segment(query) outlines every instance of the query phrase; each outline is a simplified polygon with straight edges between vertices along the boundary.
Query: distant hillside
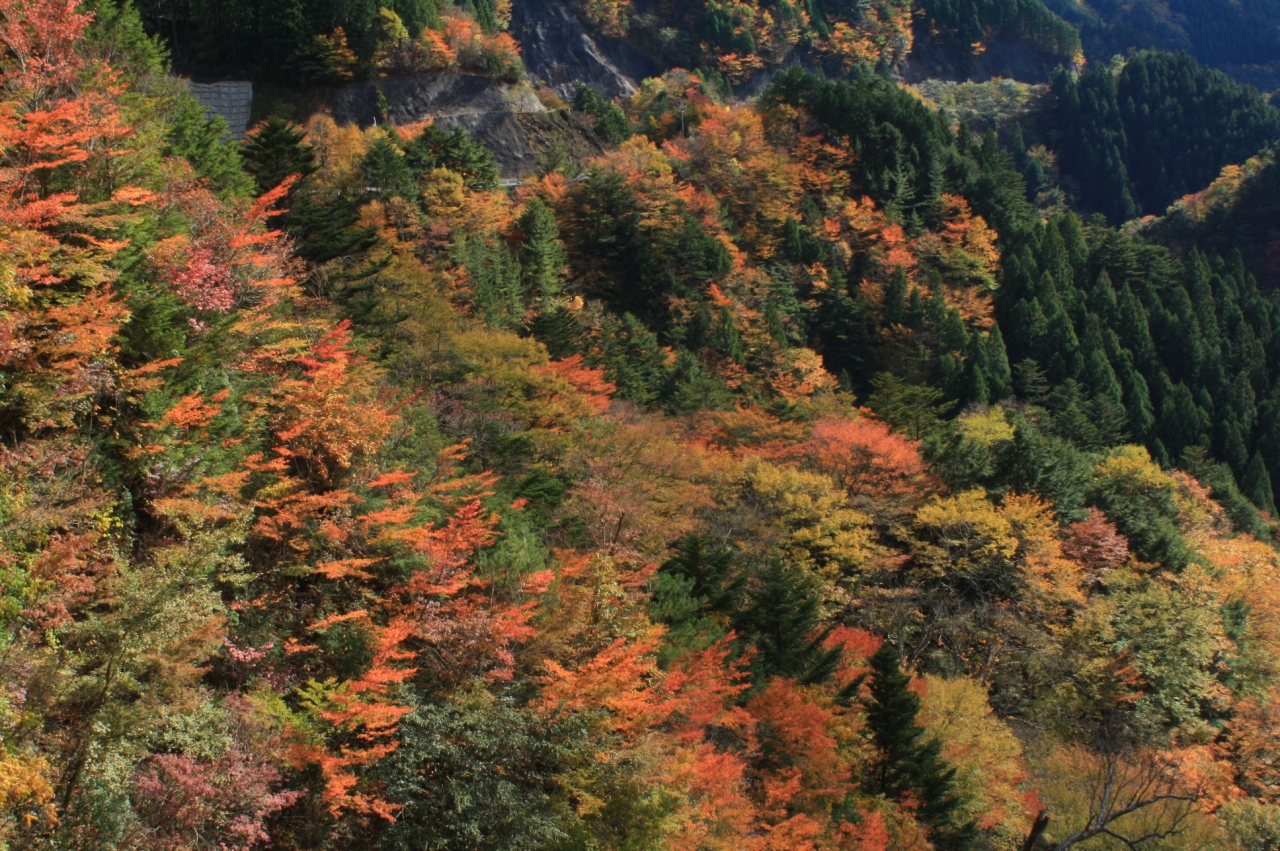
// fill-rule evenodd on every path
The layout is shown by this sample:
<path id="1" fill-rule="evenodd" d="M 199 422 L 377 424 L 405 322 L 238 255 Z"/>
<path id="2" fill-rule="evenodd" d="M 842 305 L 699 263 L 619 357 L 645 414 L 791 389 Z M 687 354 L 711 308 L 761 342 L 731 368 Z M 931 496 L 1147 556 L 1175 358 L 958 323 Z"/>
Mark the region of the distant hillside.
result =
<path id="1" fill-rule="evenodd" d="M 453 10 L 471 15 L 486 33 L 513 32 L 535 54 L 529 57 L 538 68 L 582 68 L 598 59 L 633 81 L 674 66 L 715 72 L 736 84 L 774 67 L 799 61 L 836 75 L 859 63 L 895 67 L 911 80 L 1009 78 L 1045 83 L 1055 67 L 1104 62 L 1145 49 L 1185 51 L 1200 62 L 1268 92 L 1280 85 L 1280 0 L 1140 0 L 1136 2 L 1061 0 L 769 0 L 656 2 L 652 0 L 394 0 L 335 3 L 330 0 L 294 0 L 274 5 L 248 0 L 136 0 L 148 30 L 166 40 L 178 71 L 202 77 L 233 77 L 296 85 L 375 76 L 378 48 L 392 35 L 381 7 L 395 14 L 411 38 L 428 28 L 440 30 Z M 610 72 L 581 76 L 609 97 L 618 93 Z M 541 74 L 557 86 L 567 74 Z"/>
<path id="2" fill-rule="evenodd" d="M 419 39 L 424 31 L 446 33 L 457 15 L 466 15 L 489 38 L 514 32 L 538 75 L 559 89 L 584 81 L 611 97 L 629 88 L 619 77 L 634 81 L 670 68 L 700 69 L 705 77 L 720 76 L 726 84 L 739 85 L 798 61 L 836 77 L 859 65 L 899 70 L 916 79 L 937 75 L 957 79 L 1000 76 L 1046 81 L 1055 66 L 1076 64 L 1083 55 L 1078 33 L 1040 0 L 999 3 L 983 0 L 799 0 L 746 0 L 732 5 L 708 0 L 666 3 L 637 0 L 396 0 L 335 3 L 324 0 L 290 0 L 281 7 L 247 0 L 191 0 L 180 5 L 163 0 L 138 0 L 138 8 L 149 31 L 165 39 L 177 70 L 201 78 L 241 78 L 286 85 L 321 85 L 375 77 L 383 71 L 396 42 Z"/>
<path id="3" fill-rule="evenodd" d="M 1204 187 L 1228 164 L 1241 162 L 1280 138 L 1280 111 L 1272 107 L 1257 92 L 1239 84 L 1223 73 L 1197 65 L 1191 57 L 1179 54 L 1141 52 L 1115 71 L 1107 66 L 1092 66 L 1078 77 L 1059 73 L 1051 88 L 1046 113 L 1048 146 L 1058 154 L 1063 169 L 1073 178 L 1075 196 L 1082 210 L 1104 213 L 1114 224 L 1141 215 L 1161 214 L 1176 198 Z"/>
<path id="4" fill-rule="evenodd" d="M 1268 153 L 1239 165 L 1229 165 L 1209 187 L 1180 199 L 1162 218 L 1146 223 L 1140 232 L 1144 238 L 1169 246 L 1178 252 L 1184 252 L 1193 246 L 1225 256 L 1238 251 L 1246 268 L 1257 277 L 1264 290 L 1280 290 L 1280 169 Z"/>
<path id="5" fill-rule="evenodd" d="M 1087 58 L 1092 62 L 1106 62 L 1113 56 L 1148 48 L 1187 52 L 1203 64 L 1225 71 L 1240 81 L 1254 85 L 1266 92 L 1280 87 L 1280 4 L 1275 0 L 1143 0 L 1122 3 L 1117 0 L 1099 0 L 1085 4 L 1075 0 L 1046 0 L 1052 10 L 1080 29 Z"/>

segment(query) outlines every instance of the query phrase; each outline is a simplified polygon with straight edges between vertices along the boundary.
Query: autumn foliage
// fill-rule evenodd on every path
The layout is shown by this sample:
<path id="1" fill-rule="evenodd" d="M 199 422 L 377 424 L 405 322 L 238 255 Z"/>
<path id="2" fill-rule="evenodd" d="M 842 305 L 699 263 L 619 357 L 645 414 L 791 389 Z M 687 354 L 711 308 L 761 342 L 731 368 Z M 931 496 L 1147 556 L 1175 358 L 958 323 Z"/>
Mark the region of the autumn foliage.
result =
<path id="1" fill-rule="evenodd" d="M 277 136 L 297 173 L 256 199 L 214 188 L 208 160 L 240 156 L 214 132 L 203 155 L 166 142 L 185 99 L 129 58 L 127 30 L 72 3 L 0 0 L 0 614 L 7 633 L 0 674 L 0 846 L 16 849 L 337 849 L 419 847 L 823 851 L 1071 846 L 1099 837 L 1189 836 L 1202 847 L 1239 847 L 1277 803 L 1280 562 L 1272 545 L 1238 529 L 1217 485 L 1163 467 L 1144 449 L 1082 438 L 1080 403 L 1060 392 L 1040 408 L 1032 369 L 1015 390 L 995 323 L 1003 238 L 964 196 L 938 191 L 923 216 L 876 200 L 853 176 L 862 151 L 824 135 L 800 108 L 727 104 L 694 73 L 647 81 L 625 106 L 641 132 L 573 173 L 553 170 L 509 193 L 496 187 L 483 150 L 424 125 L 363 130 L 321 116 Z M 815 38 L 807 9 L 723 2 L 729 36 L 752 36 L 754 52 L 699 44 L 713 68 L 740 80 L 805 40 L 835 64 L 895 55 L 910 34 L 906 8 L 877 2 Z M 455 9 L 413 37 L 383 9 L 382 69 L 517 69 L 514 42 Z M 642 25 L 626 3 L 583 2 L 582 11 L 611 33 Z M 915 379 L 949 370 L 968 407 Z M 849 373 L 887 362 L 900 369 L 871 383 Z"/>

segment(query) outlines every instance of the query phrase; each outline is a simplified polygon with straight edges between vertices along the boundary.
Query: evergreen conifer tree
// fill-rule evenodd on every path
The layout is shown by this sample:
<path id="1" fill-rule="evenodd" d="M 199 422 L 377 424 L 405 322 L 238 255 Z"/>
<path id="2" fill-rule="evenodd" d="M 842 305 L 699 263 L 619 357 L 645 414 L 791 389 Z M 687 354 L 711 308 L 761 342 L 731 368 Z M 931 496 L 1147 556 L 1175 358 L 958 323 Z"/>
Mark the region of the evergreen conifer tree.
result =
<path id="1" fill-rule="evenodd" d="M 1270 475 L 1260 453 L 1255 451 L 1247 466 L 1241 481 L 1241 489 L 1255 506 L 1274 515 L 1276 514 L 1276 508 Z"/>
<path id="2" fill-rule="evenodd" d="M 656 407 L 669 389 L 671 377 L 666 354 L 655 335 L 633 314 L 625 313 L 620 320 L 610 317 L 601 327 L 601 361 L 607 379 L 617 385 L 617 397 L 632 401 L 643 407 Z"/>
<path id="3" fill-rule="evenodd" d="M 871 658 L 870 699 L 866 707 L 868 729 L 881 756 L 875 777 L 879 792 L 893 799 L 912 794 L 919 803 L 917 818 L 934 830 L 930 837 L 935 848 L 958 851 L 972 847 L 977 834 L 973 823 L 955 825 L 954 820 L 958 802 L 954 795 L 955 769 L 948 766 L 941 757 L 941 745 L 936 739 L 924 739 L 924 730 L 916 724 L 921 700 L 910 688 L 910 678 L 901 671 L 897 650 L 886 641 Z"/>
<path id="4" fill-rule="evenodd" d="M 734 556 L 729 550 L 719 547 L 706 535 L 692 534 L 680 541 L 675 555 L 661 566 L 660 573 L 679 578 L 686 583 L 688 596 L 698 604 L 700 613 L 730 614 L 735 610 L 745 581 L 744 577 L 734 571 Z"/>
<path id="5" fill-rule="evenodd" d="M 788 216 L 784 226 L 784 252 L 786 257 L 794 262 L 804 262 L 804 240 L 800 225 L 794 216 Z"/>
<path id="6" fill-rule="evenodd" d="M 925 310 L 921 290 L 917 287 L 912 289 L 908 301 L 906 316 L 906 322 L 909 328 L 918 329 L 923 326 Z"/>
<path id="7" fill-rule="evenodd" d="M 1085 280 L 1083 274 L 1087 267 L 1089 256 L 1089 249 L 1079 216 L 1072 212 L 1068 212 L 1057 217 L 1057 229 L 1061 237 L 1062 244 L 1066 259 L 1074 271 L 1076 282 Z"/>
<path id="8" fill-rule="evenodd" d="M 1122 388 L 1123 400 L 1127 414 L 1130 431 L 1137 439 L 1148 442 L 1151 438 L 1155 423 L 1155 415 L 1147 382 L 1134 366 L 1132 355 L 1126 350 L 1122 350 L 1117 367 L 1117 378 Z"/>
<path id="9" fill-rule="evenodd" d="M 1261 454 L 1269 472 L 1280 472 L 1280 387 L 1277 387 L 1272 393 L 1259 407 L 1258 433 L 1255 446 Z"/>
<path id="10" fill-rule="evenodd" d="M 524 273 L 527 292 L 535 297 L 545 297 L 558 293 L 561 287 L 560 276 L 567 263 L 567 254 L 559 239 L 559 230 L 554 214 L 546 204 L 536 198 L 529 201 L 518 225 L 525 234 L 520 257 Z"/>
<path id="11" fill-rule="evenodd" d="M 207 118 L 203 107 L 192 97 L 184 96 L 179 99 L 174 112 L 169 120 L 164 155 L 181 157 L 188 160 L 199 177 L 207 181 L 210 188 L 222 198 L 250 196 L 254 188 L 252 179 L 245 173 L 238 145 L 231 137 L 224 119 L 219 116 Z"/>
<path id="12" fill-rule="evenodd" d="M 1048 326 L 1047 333 L 1037 359 L 1041 359 L 1048 364 L 1048 372 L 1050 380 L 1055 383 L 1079 377 L 1084 368 L 1084 361 L 1080 349 L 1080 344 L 1067 312 L 1060 307 L 1056 307 L 1047 317 Z"/>
<path id="13" fill-rule="evenodd" d="M 361 163 L 361 175 L 367 187 L 376 190 L 380 197 L 398 196 L 413 203 L 417 200 L 417 186 L 412 172 L 406 164 L 404 154 L 388 134 L 379 134 L 371 144 Z"/>
<path id="14" fill-rule="evenodd" d="M 311 199 L 303 192 L 290 199 L 291 209 L 282 218 L 288 232 L 294 240 L 298 256 L 311 263 L 322 264 L 340 258 L 360 255 L 376 244 L 380 238 L 375 227 L 357 227 L 359 216 L 359 198 L 348 196 L 319 200 Z"/>
<path id="15" fill-rule="evenodd" d="M 721 307 L 714 326 L 713 336 L 716 348 L 726 357 L 735 363 L 744 363 L 745 357 L 740 336 L 735 324 L 733 316 L 728 307 Z"/>
<path id="16" fill-rule="evenodd" d="M 1241 476 L 1244 472 L 1249 463 L 1250 459 L 1240 424 L 1232 418 L 1224 418 L 1219 421 L 1218 427 L 1217 456 L 1230 467 L 1237 476 Z"/>
<path id="17" fill-rule="evenodd" d="M 692 649 L 701 649 L 725 636 L 730 617 L 736 611 L 744 580 L 734 568 L 734 560 L 730 551 L 715 547 L 709 538 L 694 533 L 678 543 L 677 553 L 660 568 L 651 581 L 652 597 L 650 612 L 653 619 L 668 626 L 665 642 L 665 652 L 660 655 L 660 662 Z"/>
<path id="18" fill-rule="evenodd" d="M 1014 370 L 1014 387 L 1019 397 L 1033 404 L 1040 404 L 1047 396 L 1050 389 L 1049 383 L 1044 371 L 1036 360 L 1032 358 L 1026 358 L 1018 363 Z"/>
<path id="19" fill-rule="evenodd" d="M 574 107 L 594 117 L 596 121 L 593 129 L 598 137 L 608 145 L 616 146 L 631 137 L 633 131 L 630 123 L 622 109 L 614 103 L 603 98 L 592 88 L 584 84 L 580 84 L 575 95 Z"/>
<path id="20" fill-rule="evenodd" d="M 245 170 L 253 177 L 259 194 L 269 191 L 294 174 L 304 179 L 318 169 L 314 148 L 304 142 L 304 131 L 299 127 L 277 116 L 272 116 L 252 130 L 242 143 L 241 150 Z"/>
<path id="21" fill-rule="evenodd" d="M 974 360 L 969 363 L 966 378 L 966 383 L 964 397 L 970 402 L 986 405 L 992 400 L 992 395 L 983 365 L 978 360 Z"/>
<path id="22" fill-rule="evenodd" d="M 987 369 L 987 377 L 992 399 L 1001 400 L 1009 398 L 1013 393 L 1013 377 L 1003 337 L 998 324 L 995 324 L 985 339 L 985 365 Z"/>
<path id="23" fill-rule="evenodd" d="M 672 415 L 699 411 L 731 410 L 735 403 L 734 396 L 723 380 L 709 371 L 692 351 L 683 350 L 678 353 L 669 373 L 663 394 L 665 400 L 664 409 Z"/>
<path id="24" fill-rule="evenodd" d="M 822 646 L 831 629 L 821 630 L 817 598 L 809 579 L 798 569 L 775 562 L 764 569 L 750 593 L 748 607 L 738 615 L 735 625 L 740 634 L 752 641 L 757 651 L 751 665 L 758 681 L 774 676 L 787 677 L 805 685 L 825 681 L 835 670 L 840 658 L 840 648 L 826 649 Z"/>
<path id="25" fill-rule="evenodd" d="M 775 301 L 771 300 L 766 303 L 764 315 L 766 326 L 773 341 L 780 347 L 784 349 L 790 346 L 782 313 Z"/>
<path id="26" fill-rule="evenodd" d="M 1098 275 L 1089 293 L 1088 306 L 1089 310 L 1098 316 L 1106 327 L 1114 328 L 1118 320 L 1118 302 L 1116 293 L 1108 273 L 1104 268 Z"/>
<path id="27" fill-rule="evenodd" d="M 1084 338 L 1081 342 L 1084 361 L 1084 369 L 1082 377 L 1094 394 L 1108 396 L 1118 405 L 1122 403 L 1123 390 L 1111 363 L 1108 358 L 1100 321 L 1096 315 L 1090 314 L 1087 320 Z"/>
<path id="28" fill-rule="evenodd" d="M 1117 301 L 1117 325 L 1116 329 L 1122 344 L 1134 354 L 1135 366 L 1149 382 L 1159 373 L 1161 368 L 1151 334 L 1147 313 L 1136 295 L 1127 284 L 1121 288 Z"/>
<path id="29" fill-rule="evenodd" d="M 571 312 L 563 306 L 557 306 L 552 309 L 540 311 L 530 324 L 529 330 L 535 338 L 544 344 L 552 358 L 559 360 L 583 353 L 584 347 L 584 329 Z"/>
<path id="30" fill-rule="evenodd" d="M 1172 393 L 1164 399 L 1161 408 L 1160 424 L 1163 443 L 1174 457 L 1181 456 L 1183 448 L 1200 445 L 1205 442 L 1205 434 L 1209 420 L 1207 415 L 1196 403 L 1195 397 L 1184 383 L 1179 382 L 1174 388 Z"/>
<path id="31" fill-rule="evenodd" d="M 1014 304 L 1010 312 L 1009 321 L 1011 332 L 1010 340 L 1017 346 L 1016 350 L 1023 358 L 1043 356 L 1042 344 L 1048 334 L 1048 324 L 1038 298 L 1033 296 L 1029 299 L 1021 299 Z"/>
<path id="32" fill-rule="evenodd" d="M 939 338 L 943 351 L 961 351 L 967 348 L 969 343 L 969 335 L 963 320 L 958 311 L 949 307 L 945 312 L 939 330 Z"/>
<path id="33" fill-rule="evenodd" d="M 462 259 L 471 280 L 472 298 L 478 315 L 483 317 L 489 324 L 501 327 L 512 327 L 521 320 L 524 313 L 520 265 L 502 241 L 490 242 L 479 235 L 468 238 L 462 250 Z"/>
<path id="34" fill-rule="evenodd" d="M 1098 433 L 1100 445 L 1106 447 L 1118 445 L 1126 441 L 1128 437 L 1128 414 L 1121 401 L 1108 394 L 1099 394 L 1088 402 L 1087 413 Z"/>
<path id="35" fill-rule="evenodd" d="M 872 382 L 873 391 L 866 404 L 882 420 L 916 440 L 921 440 L 941 428 L 942 420 L 955 406 L 955 401 L 948 401 L 946 395 L 935 387 L 908 383 L 890 373 L 885 372 L 877 375 Z"/>
<path id="36" fill-rule="evenodd" d="M 907 298 L 909 282 L 904 270 L 900 267 L 896 267 L 884 294 L 883 317 L 887 325 L 903 324 L 906 320 L 907 308 Z"/>
<path id="37" fill-rule="evenodd" d="M 447 133 L 435 123 L 423 128 L 419 135 L 404 145 L 404 161 L 415 177 L 419 178 L 437 168 L 445 168 L 462 176 L 467 186 L 475 190 L 483 191 L 495 188 L 499 175 L 499 170 L 492 154 L 483 144 L 474 140 L 462 125 Z"/>
<path id="38" fill-rule="evenodd" d="M 445 138 L 439 158 L 442 166 L 463 176 L 467 186 L 478 191 L 486 191 L 494 188 L 500 175 L 499 169 L 492 153 L 481 143 L 472 138 L 464 127 L 459 125 Z"/>
<path id="39" fill-rule="evenodd" d="M 1003 310 L 1008 310 L 1019 300 L 1029 300 L 1035 297 L 1035 290 L 1033 272 L 1036 263 L 1027 246 L 1023 246 L 1015 253 L 1005 260 L 1002 283 L 996 295 L 997 301 Z"/>
<path id="40" fill-rule="evenodd" d="M 441 159 L 448 136 L 437 124 L 427 124 L 419 134 L 403 146 L 404 160 L 417 179 L 441 166 Z"/>

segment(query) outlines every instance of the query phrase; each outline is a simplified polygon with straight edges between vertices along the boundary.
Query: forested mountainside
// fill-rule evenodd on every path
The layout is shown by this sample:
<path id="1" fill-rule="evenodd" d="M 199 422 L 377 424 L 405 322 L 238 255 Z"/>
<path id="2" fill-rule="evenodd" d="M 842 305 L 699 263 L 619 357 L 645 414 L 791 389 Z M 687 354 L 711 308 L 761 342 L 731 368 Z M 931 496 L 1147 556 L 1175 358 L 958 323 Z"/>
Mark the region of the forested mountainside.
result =
<path id="1" fill-rule="evenodd" d="M 1268 291 L 1280 287 L 1280 210 L 1276 209 L 1277 171 L 1272 150 L 1268 149 L 1239 163 L 1224 167 L 1219 176 L 1204 189 L 1187 195 L 1171 206 L 1164 216 L 1141 222 L 1141 231 L 1146 239 L 1166 245 L 1179 252 L 1195 244 L 1225 256 L 1237 251 L 1249 270 Z"/>
<path id="2" fill-rule="evenodd" d="M 1168 3 L 1142 2 L 1127 3 L 1103 2 L 1080 3 L 1075 0 L 1049 0 L 1047 6 L 1079 29 L 1086 55 L 1090 61 L 1104 62 L 1114 55 L 1148 48 L 1186 52 L 1204 64 L 1227 72 L 1242 81 L 1270 91 L 1280 84 L 1280 9 L 1272 0 L 1247 0 L 1241 3 L 1222 0 L 1174 0 Z"/>
<path id="3" fill-rule="evenodd" d="M 981 53 L 987 43 L 1023 42 L 1046 56 L 1039 73 L 1046 74 L 1058 63 L 1069 64 L 1082 58 L 1079 33 L 1038 0 L 929 0 L 914 9 L 906 0 L 776 0 L 657 2 L 644 0 L 468 0 L 457 4 L 488 30 L 506 28 L 514 12 L 519 19 L 550 5 L 580 17 L 599 37 L 623 39 L 661 71 L 677 67 L 712 72 L 737 85 L 763 69 L 800 58 L 837 75 L 859 64 L 898 66 L 906 60 L 917 35 L 955 60 Z M 415 36 L 425 25 L 440 29 L 449 0 L 395 0 L 382 7 L 375 1 L 292 0 L 268 6 L 252 0 L 140 0 L 138 8 L 152 29 L 167 38 L 180 69 L 208 75 L 238 75 L 294 84 L 301 80 L 314 84 L 375 74 L 377 45 L 386 37 L 388 21 L 379 11 L 386 7 Z"/>
<path id="4" fill-rule="evenodd" d="M 1051 148 L 1059 154 L 1061 166 L 1075 177 L 1081 209 L 1103 212 L 1115 224 L 1138 216 L 1163 213 L 1176 199 L 1206 187 L 1224 166 L 1241 163 L 1280 138 L 1280 113 L 1254 90 L 1235 83 L 1223 73 L 1200 67 L 1187 55 L 1145 52 L 1135 55 L 1117 73 L 1105 66 L 1093 66 L 1077 78 L 1063 72 L 1055 76 L 1049 95 L 1047 139 Z"/>
<path id="5" fill-rule="evenodd" d="M 929 69 L 982 71 L 984 51 L 1006 53 L 1011 48 L 1031 48 L 1023 55 L 1002 57 L 985 76 L 1018 76 L 1017 70 L 1045 75 L 1056 65 L 1085 59 L 1097 64 L 1144 49 L 1186 52 L 1205 65 L 1222 70 L 1243 82 L 1268 90 L 1280 86 L 1280 12 L 1274 0 L 1190 0 L 1080 3 L 1075 0 L 925 0 L 913 9 L 901 0 L 691 0 L 679 3 L 650 0 L 563 0 L 601 34 L 625 39 L 662 67 L 711 68 L 716 60 L 731 56 L 729 74 L 740 75 L 778 62 L 798 49 L 830 72 L 856 62 L 903 62 L 918 41 L 917 63 Z M 295 82 L 301 74 L 317 83 L 328 75 L 326 55 L 338 30 L 355 58 L 368 65 L 380 32 L 379 3 L 373 1 L 295 0 L 269 5 L 246 0 L 139 0 L 139 9 L 150 24 L 167 38 L 180 67 L 215 75 L 245 75 Z M 461 4 L 488 28 L 508 21 L 511 13 L 545 5 L 545 0 L 468 0 Z M 388 0 L 388 5 L 414 34 L 427 24 L 436 24 L 448 0 Z"/>
<path id="6" fill-rule="evenodd" d="M 0 0 L 0 838 L 4 849 L 727 851 L 1270 849 L 1280 847 L 1280 580 L 1274 477 L 1280 474 L 1280 304 L 1274 294 L 1274 110 L 1262 97 L 1183 57 L 1154 53 L 1059 74 L 1047 89 L 1005 81 L 907 86 L 891 76 L 921 26 L 929 37 L 1031 43 L 1078 62 L 1078 46 L 1041 5 L 927 6 L 822 2 L 581 3 L 576 13 L 656 65 L 624 98 L 578 88 L 569 125 L 584 143 L 539 142 L 537 171 L 501 186 L 494 153 L 460 126 L 390 120 L 402 105 L 380 102 L 372 126 L 344 125 L 282 98 L 240 143 L 204 114 L 170 63 L 325 86 L 415 74 L 491 79 L 564 115 L 570 106 L 526 74 L 504 2 L 267 5 Z"/>

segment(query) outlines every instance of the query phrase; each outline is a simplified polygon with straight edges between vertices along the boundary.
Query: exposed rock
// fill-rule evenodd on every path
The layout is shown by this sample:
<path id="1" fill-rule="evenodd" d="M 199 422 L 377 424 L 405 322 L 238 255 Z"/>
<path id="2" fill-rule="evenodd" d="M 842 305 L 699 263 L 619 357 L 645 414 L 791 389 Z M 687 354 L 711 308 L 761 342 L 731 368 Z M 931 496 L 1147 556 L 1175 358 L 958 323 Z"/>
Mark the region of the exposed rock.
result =
<path id="1" fill-rule="evenodd" d="M 657 70 L 650 61 L 627 42 L 592 33 L 576 13 L 560 0 L 513 0 L 511 32 L 520 43 L 526 69 L 532 77 L 544 82 L 562 98 L 571 100 L 579 83 L 590 85 L 607 99 L 634 93 L 640 81 L 655 74 Z"/>
<path id="2" fill-rule="evenodd" d="M 528 86 L 508 84 L 481 76 L 449 73 L 387 77 L 376 81 L 356 83 L 334 90 L 328 97 L 328 109 L 339 124 L 373 125 L 379 118 L 379 91 L 385 99 L 386 118 L 397 125 L 431 120 L 448 131 L 460 125 L 493 152 L 504 178 L 521 177 L 536 172 L 550 150 L 569 161 L 581 161 L 603 150 L 584 118 L 566 111 L 548 111 Z"/>
<path id="3" fill-rule="evenodd" d="M 778 74 L 783 71 L 798 66 L 804 71 L 826 77 L 817 59 L 811 50 L 798 46 L 791 50 L 779 64 L 762 69 L 753 74 L 749 79 L 733 88 L 734 95 L 739 98 L 752 99 L 759 97 Z"/>
<path id="4" fill-rule="evenodd" d="M 568 110 L 555 110 L 540 114 L 527 113 L 517 117 L 528 144 L 536 159 L 536 164 L 541 166 L 546 159 L 560 159 L 562 165 L 580 167 L 589 159 L 604 154 L 605 147 L 592 128 L 593 121 L 587 116 L 579 112 Z M 524 170 L 521 174 L 528 174 L 531 170 Z"/>
<path id="5" fill-rule="evenodd" d="M 592 131 L 590 125 L 581 114 L 567 110 L 556 111 L 491 113 L 447 116 L 436 120 L 445 130 L 461 125 L 475 138 L 492 151 L 504 178 L 526 177 L 539 171 L 544 161 L 553 150 L 566 162 L 579 162 L 603 152 L 603 147 Z"/>
<path id="6" fill-rule="evenodd" d="M 347 85 L 334 91 L 329 103 L 334 119 L 340 124 L 354 123 L 366 128 L 379 120 L 379 90 L 386 99 L 387 119 L 396 124 L 412 123 L 432 118 L 478 118 L 486 115 L 545 112 L 546 108 L 527 86 L 512 85 L 479 75 L 441 73 L 397 76 Z"/>

